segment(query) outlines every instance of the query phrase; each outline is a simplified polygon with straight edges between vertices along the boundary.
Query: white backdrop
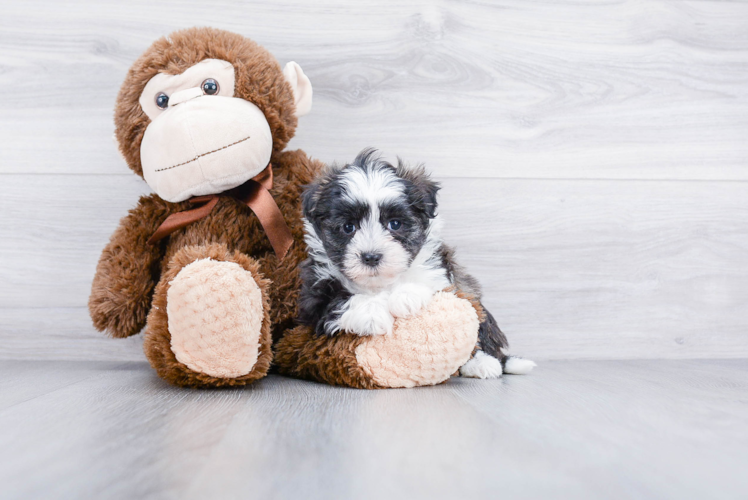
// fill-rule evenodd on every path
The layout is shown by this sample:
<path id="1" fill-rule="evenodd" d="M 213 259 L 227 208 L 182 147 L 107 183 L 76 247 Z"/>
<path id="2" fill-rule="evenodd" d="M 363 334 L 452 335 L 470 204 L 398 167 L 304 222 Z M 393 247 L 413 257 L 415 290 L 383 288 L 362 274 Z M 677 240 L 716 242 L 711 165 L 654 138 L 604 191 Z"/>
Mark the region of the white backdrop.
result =
<path id="1" fill-rule="evenodd" d="M 143 359 L 139 338 L 112 341 L 92 330 L 85 305 L 98 255 L 119 220 L 148 187 L 125 167 L 113 144 L 112 105 L 128 67 L 153 40 L 178 28 L 204 24 L 245 34 L 267 47 L 283 63 L 295 59 L 305 70 L 316 89 L 312 113 L 302 119 L 292 146 L 325 161 L 347 161 L 365 146 L 377 146 L 389 157 L 424 163 L 443 184 L 441 212 L 447 221 L 447 236 L 463 262 L 485 285 L 485 301 L 508 335 L 514 352 L 533 358 L 631 358 L 748 357 L 748 2 L 610 2 L 505 0 L 496 2 L 432 1 L 405 5 L 401 2 L 242 2 L 0 1 L 0 359 Z"/>

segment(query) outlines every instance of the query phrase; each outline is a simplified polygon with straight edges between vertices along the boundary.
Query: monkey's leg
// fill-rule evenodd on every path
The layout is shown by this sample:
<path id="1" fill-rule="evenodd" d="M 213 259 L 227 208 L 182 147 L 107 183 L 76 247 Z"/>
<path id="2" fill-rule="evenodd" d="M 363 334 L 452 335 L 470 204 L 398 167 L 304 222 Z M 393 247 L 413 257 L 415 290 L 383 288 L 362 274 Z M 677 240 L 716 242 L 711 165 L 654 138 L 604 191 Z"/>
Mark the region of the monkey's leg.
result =
<path id="1" fill-rule="evenodd" d="M 231 252 L 223 245 L 213 245 L 185 247 L 175 254 L 155 290 L 145 335 L 144 348 L 147 358 L 160 377 L 178 386 L 207 387 L 245 385 L 266 375 L 272 359 L 268 293 L 269 282 L 260 275 L 258 262 L 239 252 Z"/>
<path id="2" fill-rule="evenodd" d="M 362 336 L 349 333 L 339 333 L 332 337 L 316 335 L 312 326 L 299 326 L 286 332 L 276 347 L 276 364 L 282 374 L 338 385 L 369 389 L 434 385 L 444 382 L 469 359 L 478 339 L 479 318 L 483 311 L 477 301 L 446 292 L 438 292 L 427 306 L 414 316 L 396 319 L 393 333 L 388 335 Z"/>

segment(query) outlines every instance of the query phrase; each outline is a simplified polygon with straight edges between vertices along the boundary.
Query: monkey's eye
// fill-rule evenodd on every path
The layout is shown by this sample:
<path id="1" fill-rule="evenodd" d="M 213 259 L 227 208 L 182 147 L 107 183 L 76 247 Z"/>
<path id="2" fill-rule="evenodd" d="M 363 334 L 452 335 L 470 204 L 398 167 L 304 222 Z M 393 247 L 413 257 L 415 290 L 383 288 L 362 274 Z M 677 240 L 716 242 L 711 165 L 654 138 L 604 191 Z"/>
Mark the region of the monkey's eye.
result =
<path id="1" fill-rule="evenodd" d="M 201 85 L 204 94 L 209 95 L 216 95 L 219 91 L 219 87 L 218 83 L 215 79 L 209 78 L 204 81 Z"/>
<path id="2" fill-rule="evenodd" d="M 157 94 L 155 98 L 156 105 L 161 109 L 166 109 L 168 106 L 169 96 L 162 92 L 158 94 Z"/>
<path id="3" fill-rule="evenodd" d="M 356 228 L 355 224 L 351 223 L 347 223 L 343 225 L 343 229 L 344 233 L 348 234 L 352 234 L 355 232 Z"/>
<path id="4" fill-rule="evenodd" d="M 389 221 L 387 226 L 390 230 L 395 231 L 396 231 L 401 228 L 402 224 L 399 220 L 394 219 Z"/>

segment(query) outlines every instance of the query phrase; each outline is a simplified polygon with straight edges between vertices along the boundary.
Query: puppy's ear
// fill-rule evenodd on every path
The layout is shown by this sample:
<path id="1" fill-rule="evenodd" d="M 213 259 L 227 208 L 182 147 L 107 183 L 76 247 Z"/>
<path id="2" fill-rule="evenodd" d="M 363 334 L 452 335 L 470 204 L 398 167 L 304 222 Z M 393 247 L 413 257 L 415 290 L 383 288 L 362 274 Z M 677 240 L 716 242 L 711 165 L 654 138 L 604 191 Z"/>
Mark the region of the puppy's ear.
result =
<path id="1" fill-rule="evenodd" d="M 311 222 L 313 222 L 315 218 L 316 207 L 321 189 L 321 180 L 318 179 L 305 186 L 302 195 L 302 212 L 304 217 Z"/>
<path id="2" fill-rule="evenodd" d="M 326 189 L 338 170 L 335 164 L 326 166 L 315 179 L 309 184 L 305 186 L 301 197 L 303 217 L 311 223 L 318 235 L 322 235 L 322 220 L 326 213 L 324 201 L 321 200 L 324 194 L 326 196 Z"/>
<path id="3" fill-rule="evenodd" d="M 412 206 L 430 219 L 436 218 L 437 200 L 437 194 L 440 189 L 440 185 L 431 179 L 422 164 L 412 168 L 406 166 L 398 157 L 397 175 L 406 181 L 406 193 Z"/>

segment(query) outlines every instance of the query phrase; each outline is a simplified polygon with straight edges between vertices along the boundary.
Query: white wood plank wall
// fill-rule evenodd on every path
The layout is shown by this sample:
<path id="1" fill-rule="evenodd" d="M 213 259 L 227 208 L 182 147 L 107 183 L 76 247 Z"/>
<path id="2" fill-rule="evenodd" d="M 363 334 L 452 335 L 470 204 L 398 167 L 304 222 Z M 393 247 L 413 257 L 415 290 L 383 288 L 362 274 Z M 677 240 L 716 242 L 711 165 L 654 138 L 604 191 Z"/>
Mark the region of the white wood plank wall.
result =
<path id="1" fill-rule="evenodd" d="M 444 185 L 441 211 L 448 223 L 447 238 L 457 247 L 463 262 L 483 281 L 487 305 L 494 311 L 517 353 L 536 358 L 719 358 L 748 356 L 748 1 L 438 1 L 278 2 L 134 1 L 1 1 L 0 10 L 0 359 L 142 359 L 139 339 L 104 339 L 90 326 L 85 305 L 98 254 L 119 220 L 148 187 L 128 170 L 113 145 L 112 107 L 129 64 L 156 38 L 182 26 L 209 25 L 242 33 L 265 45 L 282 62 L 297 60 L 313 81 L 316 102 L 291 144 L 324 161 L 347 161 L 366 145 L 380 147 L 388 157 L 424 162 Z"/>

